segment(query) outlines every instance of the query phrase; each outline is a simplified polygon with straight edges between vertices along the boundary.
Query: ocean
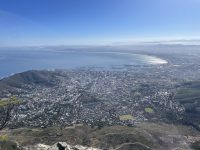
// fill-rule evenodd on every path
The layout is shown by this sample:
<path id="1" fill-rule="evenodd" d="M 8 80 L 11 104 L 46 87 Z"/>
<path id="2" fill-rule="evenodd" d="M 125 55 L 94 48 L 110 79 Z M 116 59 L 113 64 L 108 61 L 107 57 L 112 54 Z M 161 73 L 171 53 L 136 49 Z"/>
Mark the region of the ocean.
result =
<path id="1" fill-rule="evenodd" d="M 29 70 L 55 69 L 77 69 L 85 67 L 91 68 L 107 69 L 111 69 L 114 67 L 123 67 L 126 65 L 153 65 L 164 64 L 168 62 L 164 60 L 153 56 L 127 53 L 119 52 L 104 52 L 82 51 L 70 51 L 36 50 L 0 50 L 0 78 L 1 78 L 17 73 Z"/>

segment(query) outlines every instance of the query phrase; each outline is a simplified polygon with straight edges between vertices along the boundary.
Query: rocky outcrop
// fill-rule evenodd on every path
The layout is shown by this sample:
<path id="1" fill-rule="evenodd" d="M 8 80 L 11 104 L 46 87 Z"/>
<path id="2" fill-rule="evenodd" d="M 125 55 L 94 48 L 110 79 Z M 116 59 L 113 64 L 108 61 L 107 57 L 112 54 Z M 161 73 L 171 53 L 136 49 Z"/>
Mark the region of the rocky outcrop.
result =
<path id="1" fill-rule="evenodd" d="M 39 144 L 30 146 L 23 147 L 23 150 L 101 150 L 101 149 L 89 147 L 87 147 L 79 145 L 72 146 L 68 144 L 65 142 L 59 142 L 57 143 L 52 146 L 47 145 L 43 144 Z"/>

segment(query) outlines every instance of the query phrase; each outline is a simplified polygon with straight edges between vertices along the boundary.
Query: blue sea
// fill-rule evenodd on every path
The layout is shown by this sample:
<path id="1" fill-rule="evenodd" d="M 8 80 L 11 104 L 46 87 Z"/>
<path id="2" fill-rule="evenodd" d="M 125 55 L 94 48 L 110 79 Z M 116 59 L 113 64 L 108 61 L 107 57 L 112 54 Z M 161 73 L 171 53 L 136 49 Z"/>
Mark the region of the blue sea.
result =
<path id="1" fill-rule="evenodd" d="M 0 50 L 0 78 L 1 78 L 17 73 L 29 70 L 56 69 L 76 69 L 84 67 L 94 67 L 105 69 L 111 68 L 116 66 L 121 67 L 128 65 L 152 65 L 163 64 L 168 63 L 164 60 L 156 57 L 145 55 L 127 53 L 113 52 L 109 52 L 77 51 L 70 51 L 36 50 Z"/>

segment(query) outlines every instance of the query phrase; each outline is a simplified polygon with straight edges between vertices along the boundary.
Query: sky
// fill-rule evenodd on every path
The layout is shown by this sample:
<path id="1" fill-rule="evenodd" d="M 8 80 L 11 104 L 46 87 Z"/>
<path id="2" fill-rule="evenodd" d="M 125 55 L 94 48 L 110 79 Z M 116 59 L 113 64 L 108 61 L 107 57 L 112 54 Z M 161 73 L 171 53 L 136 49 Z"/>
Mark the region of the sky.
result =
<path id="1" fill-rule="evenodd" d="M 0 0 L 0 45 L 3 46 L 28 45 L 70 45 L 93 44 L 102 44 L 126 42 L 152 40 L 195 39 L 200 37 L 200 0 Z"/>

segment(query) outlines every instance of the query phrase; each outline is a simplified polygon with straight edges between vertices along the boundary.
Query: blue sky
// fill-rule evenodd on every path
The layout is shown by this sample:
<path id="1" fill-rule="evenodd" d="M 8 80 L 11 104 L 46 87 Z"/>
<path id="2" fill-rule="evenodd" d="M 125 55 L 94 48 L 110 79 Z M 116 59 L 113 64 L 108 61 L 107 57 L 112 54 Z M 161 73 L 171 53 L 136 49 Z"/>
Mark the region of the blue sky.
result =
<path id="1" fill-rule="evenodd" d="M 200 0 L 0 0 L 0 45 L 6 45 L 10 46 L 17 45 L 51 45 L 70 44 L 74 45 L 78 44 L 98 44 L 122 42 L 140 40 L 179 39 L 200 38 Z"/>

